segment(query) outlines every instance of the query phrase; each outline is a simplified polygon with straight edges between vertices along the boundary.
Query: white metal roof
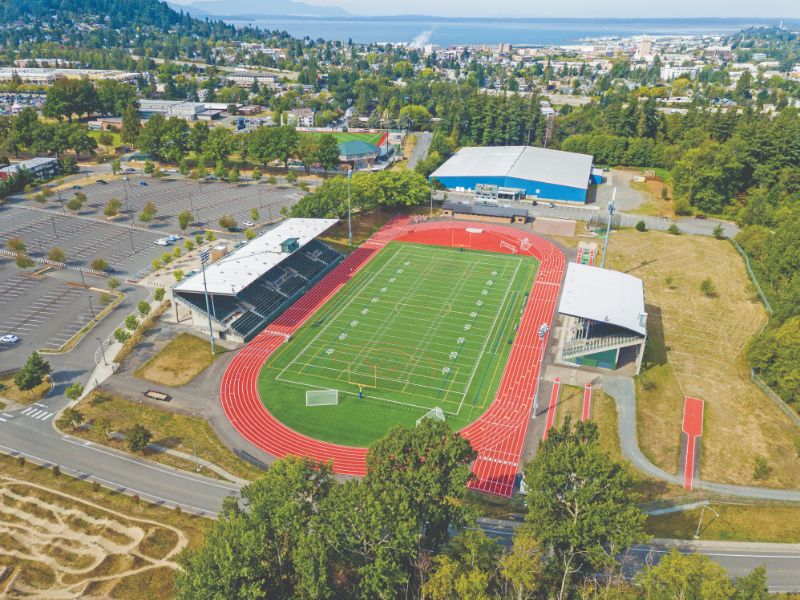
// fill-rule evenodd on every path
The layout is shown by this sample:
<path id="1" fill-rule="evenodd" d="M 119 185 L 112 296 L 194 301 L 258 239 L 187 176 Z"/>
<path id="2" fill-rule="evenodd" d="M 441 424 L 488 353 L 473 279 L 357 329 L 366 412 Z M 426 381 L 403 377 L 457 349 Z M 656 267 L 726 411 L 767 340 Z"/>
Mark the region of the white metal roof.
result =
<path id="1" fill-rule="evenodd" d="M 617 271 L 569 262 L 559 306 L 559 313 L 608 323 L 631 330 L 643 336 L 646 335 L 646 317 L 642 279 Z"/>
<path id="2" fill-rule="evenodd" d="M 297 238 L 300 248 L 337 223 L 338 219 L 324 219 L 290 218 L 231 253 L 223 257 L 207 267 L 205 273 L 208 292 L 218 294 L 235 295 L 252 283 L 259 277 L 277 265 L 291 254 L 281 252 L 281 243 L 290 238 Z M 203 292 L 203 278 L 201 272 L 173 287 L 174 291 L 195 292 Z"/>
<path id="3" fill-rule="evenodd" d="M 587 189 L 594 158 L 590 155 L 526 146 L 500 146 L 498 147 L 463 147 L 433 173 L 431 177 L 511 177 L 549 183 L 581 189 Z"/>

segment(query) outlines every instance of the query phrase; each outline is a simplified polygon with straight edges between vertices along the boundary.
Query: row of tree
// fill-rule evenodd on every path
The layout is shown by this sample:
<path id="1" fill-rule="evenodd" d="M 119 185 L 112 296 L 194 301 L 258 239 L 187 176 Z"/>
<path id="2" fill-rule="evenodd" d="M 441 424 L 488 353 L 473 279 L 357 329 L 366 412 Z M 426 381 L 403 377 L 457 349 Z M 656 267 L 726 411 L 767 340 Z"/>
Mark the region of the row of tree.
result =
<path id="1" fill-rule="evenodd" d="M 97 147 L 97 141 L 88 134 L 87 126 L 74 122 L 49 122 L 41 120 L 34 108 L 26 108 L 14 117 L 0 117 L 0 152 L 16 155 L 24 151 L 34 155 L 54 155 L 62 158 L 67 152 L 71 151 L 75 153 L 76 157 L 93 153 Z"/>
<path id="2" fill-rule="evenodd" d="M 565 424 L 540 447 L 535 459 L 525 467 L 528 514 L 507 552 L 473 525 L 476 514 L 466 495 L 475 453 L 464 437 L 450 431 L 444 422 L 427 419 L 415 428 L 396 427 L 374 445 L 367 455 L 368 474 L 363 480 L 338 483 L 327 465 L 293 457 L 276 462 L 262 478 L 242 489 L 246 511 L 235 497 L 226 499 L 218 521 L 212 525 L 202 546 L 182 557 L 183 572 L 178 576 L 178 598 L 305 599 L 362 598 L 451 600 L 607 598 L 630 600 L 685 598 L 724 600 L 766 600 L 768 596 L 763 568 L 731 584 L 723 569 L 702 556 L 669 555 L 656 567 L 647 569 L 631 586 L 622 575 L 623 558 L 630 545 L 645 541 L 644 514 L 637 508 L 632 477 L 626 466 L 614 462 L 600 449 L 597 428 L 593 423 Z"/>

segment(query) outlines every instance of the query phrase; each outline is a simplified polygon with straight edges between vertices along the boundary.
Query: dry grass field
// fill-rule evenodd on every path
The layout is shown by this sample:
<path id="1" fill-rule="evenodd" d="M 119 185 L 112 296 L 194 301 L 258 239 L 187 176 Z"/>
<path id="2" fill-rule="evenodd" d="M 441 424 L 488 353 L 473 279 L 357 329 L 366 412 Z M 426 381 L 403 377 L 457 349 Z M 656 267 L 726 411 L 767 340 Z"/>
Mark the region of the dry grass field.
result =
<path id="1" fill-rule="evenodd" d="M 174 593 L 173 579 L 177 566 L 176 558 L 185 548 L 198 546 L 210 521 L 202 518 L 152 506 L 63 475 L 55 477 L 50 470 L 30 465 L 22 465 L 10 457 L 0 456 L 0 547 L 0 567 L 9 567 L 10 571 L 0 584 L 0 598 L 49 600 L 83 598 L 147 599 L 156 600 L 171 598 Z"/>
<path id="2" fill-rule="evenodd" d="M 136 376 L 158 384 L 170 387 L 184 385 L 193 379 L 209 366 L 220 355 L 224 353 L 224 349 L 217 347 L 214 355 L 211 354 L 211 348 L 209 342 L 187 333 L 181 333 L 172 340 L 159 352 L 136 370 Z"/>
<path id="3" fill-rule="evenodd" d="M 637 383 L 638 435 L 643 451 L 654 463 L 671 472 L 678 471 L 683 395 L 691 395 L 704 399 L 706 408 L 700 474 L 703 479 L 736 484 L 759 484 L 774 487 L 800 487 L 800 472 L 793 446 L 797 430 L 783 413 L 751 383 L 743 354 L 749 340 L 766 323 L 766 312 L 753 293 L 741 258 L 729 243 L 706 237 L 626 230 L 614 233 L 610 243 L 608 262 L 610 267 L 642 278 L 644 283 L 649 335 L 643 375 Z M 759 455 L 766 457 L 773 471 L 766 480 L 755 482 L 753 478 L 754 458 Z M 706 279 L 711 280 L 714 294 L 703 294 L 700 284 Z"/>
<path id="4" fill-rule="evenodd" d="M 14 382 L 14 374 L 12 373 L 3 376 L 0 380 L 0 397 L 19 404 L 24 405 L 30 404 L 38 401 L 45 397 L 52 387 L 52 383 L 48 376 L 40 385 L 30 390 L 23 391 L 18 388 Z"/>

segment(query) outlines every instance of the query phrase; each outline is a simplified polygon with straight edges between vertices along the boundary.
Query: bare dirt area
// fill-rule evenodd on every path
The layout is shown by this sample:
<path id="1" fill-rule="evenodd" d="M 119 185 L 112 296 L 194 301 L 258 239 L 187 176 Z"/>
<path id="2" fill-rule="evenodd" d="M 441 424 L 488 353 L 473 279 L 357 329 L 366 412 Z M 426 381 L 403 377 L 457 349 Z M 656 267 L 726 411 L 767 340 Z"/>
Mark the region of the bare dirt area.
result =
<path id="1" fill-rule="evenodd" d="M 2 597 L 50 600 L 80 598 L 165 597 L 160 589 L 171 588 L 171 575 L 178 567 L 175 557 L 189 545 L 189 537 L 179 528 L 152 520 L 128 516 L 73 495 L 54 490 L 44 486 L 4 476 L 0 480 L 0 566 L 11 566 L 11 573 L 0 587 Z M 133 596 L 122 592 L 122 588 L 136 591 Z"/>
<path id="2" fill-rule="evenodd" d="M 800 472 L 793 446 L 798 431 L 780 409 L 751 383 L 743 354 L 748 342 L 766 322 L 766 313 L 753 292 L 740 257 L 729 243 L 705 237 L 625 230 L 614 236 L 609 249 L 609 267 L 643 278 L 648 314 L 648 344 L 642 378 L 637 381 L 638 439 L 647 457 L 665 470 L 676 473 L 679 465 L 683 395 L 695 396 L 706 401 L 700 472 L 702 479 L 727 483 L 800 488 Z M 754 461 L 757 456 L 765 456 L 771 469 L 769 476 L 759 481 L 754 480 Z"/>
<path id="3" fill-rule="evenodd" d="M 645 196 L 646 201 L 637 208 L 630 211 L 635 214 L 673 218 L 675 217 L 674 206 L 672 199 L 672 195 L 668 185 L 660 180 L 652 179 L 648 179 L 644 182 L 640 182 L 630 181 L 631 188 L 640 192 Z M 667 199 L 664 199 L 665 189 Z"/>

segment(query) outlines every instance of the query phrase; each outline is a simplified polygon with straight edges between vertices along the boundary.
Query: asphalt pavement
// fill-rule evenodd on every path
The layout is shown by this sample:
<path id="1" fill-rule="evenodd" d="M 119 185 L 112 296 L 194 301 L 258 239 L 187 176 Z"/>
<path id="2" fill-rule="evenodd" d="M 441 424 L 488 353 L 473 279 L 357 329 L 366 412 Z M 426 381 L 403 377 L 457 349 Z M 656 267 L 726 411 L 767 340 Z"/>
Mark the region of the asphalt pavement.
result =
<path id="1" fill-rule="evenodd" d="M 429 132 L 418 132 L 414 134 L 417 140 L 415 145 L 411 152 L 407 165 L 408 170 L 413 170 L 417 164 L 419 162 L 425 159 L 428 155 L 432 140 L 433 134 Z"/>

